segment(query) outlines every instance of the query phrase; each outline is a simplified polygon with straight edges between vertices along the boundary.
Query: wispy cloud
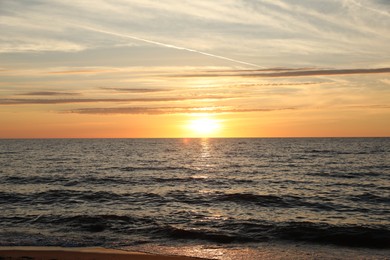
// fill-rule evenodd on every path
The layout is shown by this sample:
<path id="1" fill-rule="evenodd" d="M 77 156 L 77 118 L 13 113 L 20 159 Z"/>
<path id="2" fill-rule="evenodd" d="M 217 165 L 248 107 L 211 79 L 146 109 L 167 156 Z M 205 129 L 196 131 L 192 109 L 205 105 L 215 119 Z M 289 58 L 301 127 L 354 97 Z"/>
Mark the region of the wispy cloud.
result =
<path id="1" fill-rule="evenodd" d="M 379 64 L 388 61 L 389 22 L 389 5 L 384 1 L 375 0 L 369 1 L 345 0 L 316 3 L 309 1 L 296 2 L 263 0 L 259 1 L 226 1 L 222 3 L 204 0 L 180 2 L 174 0 L 156 1 L 148 0 L 114 1 L 96 0 L 92 6 L 87 0 L 70 3 L 58 0 L 24 1 L 14 1 L 2 0 L 0 30 L 4 33 L 0 39 L 0 52 L 41 51 L 79 51 L 100 48 L 104 51 L 110 48 L 124 44 L 151 45 L 191 52 L 227 61 L 229 65 L 261 66 L 280 65 L 286 62 L 297 64 L 319 64 L 323 65 L 350 64 L 354 61 Z M 329 53 L 334 55 L 330 60 Z"/>
<path id="2" fill-rule="evenodd" d="M 94 74 L 107 73 L 116 72 L 119 70 L 115 69 L 102 68 L 98 68 L 90 69 L 87 68 L 83 69 L 79 69 L 67 70 L 49 71 L 45 72 L 48 74 L 64 75 L 71 74 L 69 75 L 76 74 Z"/>
<path id="3" fill-rule="evenodd" d="M 175 114 L 200 114 L 204 113 L 211 114 L 223 114 L 244 113 L 267 112 L 285 111 L 294 110 L 317 110 L 328 109 L 332 108 L 349 110 L 352 109 L 390 109 L 390 105 L 350 105 L 336 106 L 311 106 L 289 107 L 251 108 L 211 107 L 129 107 L 101 108 L 82 108 L 64 111 L 61 111 L 66 113 L 89 114 L 109 115 L 112 114 L 141 114 L 152 115 Z"/>
<path id="4" fill-rule="evenodd" d="M 210 72 L 195 74 L 181 74 L 173 75 L 173 77 L 227 77 L 264 77 L 268 78 L 279 77 L 295 77 L 318 76 L 345 75 L 360 74 L 362 75 L 369 74 L 390 73 L 390 68 L 376 68 L 374 69 L 313 69 L 309 70 L 303 69 L 291 70 L 272 72 L 264 72 L 264 70 L 234 70 L 216 73 Z"/>
<path id="5" fill-rule="evenodd" d="M 168 75 L 178 71 L 183 72 L 203 71 L 207 68 L 211 71 L 228 69 L 229 67 L 198 66 L 149 66 L 145 67 L 141 66 L 118 67 L 112 66 L 86 66 L 82 67 L 78 66 L 70 66 L 68 67 L 54 67 L 32 68 L 16 68 L 0 69 L 0 75 L 5 76 L 27 77 L 58 76 L 81 76 L 85 75 L 87 76 L 91 75 L 93 76 L 101 74 L 109 74 L 127 77 L 130 80 L 134 78 L 157 77 L 163 77 L 164 75 Z M 132 77 L 128 77 L 130 73 Z"/>
<path id="6" fill-rule="evenodd" d="M 369 2 L 365 1 L 363 5 L 361 2 L 354 0 L 343 0 L 346 1 L 348 3 L 355 5 L 361 8 L 369 10 L 377 14 L 381 15 L 385 17 L 390 17 L 390 12 L 388 12 L 385 10 L 377 8 L 371 6 Z"/>
<path id="7" fill-rule="evenodd" d="M 387 85 L 390 85 L 390 79 L 382 79 L 381 82 Z"/>
<path id="8" fill-rule="evenodd" d="M 271 83 L 245 83 L 233 85 L 224 86 L 225 88 L 228 87 L 240 87 L 238 88 L 247 87 L 270 87 L 289 86 L 301 86 L 314 85 L 323 84 L 323 82 L 281 82 L 275 82 Z"/>
<path id="9" fill-rule="evenodd" d="M 104 90 L 120 92 L 125 93 L 148 93 L 163 92 L 170 91 L 173 89 L 161 88 L 126 88 L 108 87 L 100 87 L 100 89 Z"/>
<path id="10" fill-rule="evenodd" d="M 34 92 L 29 92 L 17 94 L 17 95 L 26 96 L 71 96 L 80 95 L 80 93 L 70 92 L 64 92 L 46 91 L 36 91 Z"/>
<path id="11" fill-rule="evenodd" d="M 63 41 L 57 41 L 45 39 L 38 39 L 34 42 L 19 41 L 15 40 L 10 42 L 8 38 L 7 42 L 0 39 L 0 53 L 16 53 L 21 52 L 19 53 L 26 52 L 45 52 L 49 51 L 51 52 L 55 51 L 66 52 L 76 52 L 81 51 L 86 49 L 85 46 L 69 42 Z"/>
<path id="12" fill-rule="evenodd" d="M 0 105 L 34 105 L 57 104 L 80 103 L 103 103 L 101 102 L 110 103 L 118 103 L 127 102 L 125 103 L 134 102 L 175 102 L 195 100 L 201 101 L 202 100 L 217 100 L 237 98 L 237 97 L 230 96 L 206 95 L 201 96 L 183 97 L 166 97 L 144 98 L 129 98 L 125 99 L 103 98 L 87 98 L 55 99 L 18 99 L 8 98 L 0 99 Z"/>
<path id="13" fill-rule="evenodd" d="M 153 115 L 172 114 L 200 114 L 205 113 L 210 114 L 233 113 L 241 113 L 262 112 L 266 112 L 286 110 L 292 110 L 297 109 L 292 107 L 282 108 L 228 108 L 212 107 L 208 108 L 202 107 L 118 107 L 116 108 L 83 108 L 70 110 L 65 112 L 69 113 L 88 114 L 143 114 Z"/>
<path id="14" fill-rule="evenodd" d="M 185 47 L 161 42 L 143 38 L 127 34 L 110 31 L 93 27 L 85 25 L 75 24 L 74 25 L 84 29 L 115 36 L 119 37 L 128 38 L 134 40 L 140 41 L 151 44 L 173 49 L 182 50 L 199 54 L 219 59 L 250 66 L 252 67 L 256 67 L 261 68 L 259 65 L 252 63 L 227 57 L 206 52 Z"/>

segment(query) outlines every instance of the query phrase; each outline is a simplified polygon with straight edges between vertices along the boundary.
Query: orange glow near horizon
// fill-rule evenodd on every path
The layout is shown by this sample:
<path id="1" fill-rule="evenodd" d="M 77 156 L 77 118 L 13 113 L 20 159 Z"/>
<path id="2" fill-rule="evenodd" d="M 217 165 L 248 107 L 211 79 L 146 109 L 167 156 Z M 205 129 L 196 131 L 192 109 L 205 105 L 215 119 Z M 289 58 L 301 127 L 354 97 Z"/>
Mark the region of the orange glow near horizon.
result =
<path id="1" fill-rule="evenodd" d="M 17 110 L 7 106 L 8 111 L 0 111 L 0 138 L 202 138 L 261 137 L 331 137 L 388 136 L 390 125 L 386 111 L 382 109 L 362 111 L 358 109 L 341 112 L 336 109 L 324 111 L 312 110 L 294 110 L 246 113 L 226 113 L 222 114 L 208 113 L 189 114 L 183 113 L 155 115 L 142 115 L 116 114 L 96 115 L 69 113 L 55 113 L 51 111 L 45 111 L 45 106 L 24 106 Z"/>
<path id="2" fill-rule="evenodd" d="M 188 123 L 188 127 L 192 133 L 196 136 L 203 137 L 215 136 L 219 131 L 221 127 L 220 121 L 217 120 L 208 116 L 204 116 L 197 118 L 193 119 Z"/>
<path id="3" fill-rule="evenodd" d="M 202 137 L 218 136 L 218 134 L 221 128 L 221 122 L 218 120 L 207 115 L 190 120 L 187 126 L 190 132 L 191 132 L 191 136 Z"/>
<path id="4" fill-rule="evenodd" d="M 329 121 L 328 117 L 334 118 L 334 110 L 320 115 L 318 111 L 278 111 L 267 113 L 228 114 L 218 115 L 205 113 L 194 115 L 182 114 L 160 115 L 87 115 L 67 113 L 60 114 L 30 109 L 26 112 L 0 112 L 0 138 L 185 138 L 266 137 L 329 137 L 388 136 L 388 131 L 390 124 L 385 113 L 377 115 L 359 113 L 360 117 L 355 119 L 351 114 L 348 119 L 340 115 L 340 120 Z M 301 118 L 311 119 L 315 123 L 309 124 Z"/>

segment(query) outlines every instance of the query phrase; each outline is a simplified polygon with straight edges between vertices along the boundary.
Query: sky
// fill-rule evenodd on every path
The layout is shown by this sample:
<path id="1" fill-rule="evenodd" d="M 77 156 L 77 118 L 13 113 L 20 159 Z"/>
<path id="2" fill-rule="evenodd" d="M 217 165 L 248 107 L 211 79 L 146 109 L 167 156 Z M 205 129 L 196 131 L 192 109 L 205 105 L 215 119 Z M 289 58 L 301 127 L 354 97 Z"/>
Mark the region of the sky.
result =
<path id="1" fill-rule="evenodd" d="M 161 0 L 84 0 L 76 1 L 54 0 L 0 0 L 0 138 L 104 138 L 237 137 L 329 137 L 390 136 L 390 0 L 298 0 L 294 1 L 264 0 L 199 0 L 195 1 Z"/>

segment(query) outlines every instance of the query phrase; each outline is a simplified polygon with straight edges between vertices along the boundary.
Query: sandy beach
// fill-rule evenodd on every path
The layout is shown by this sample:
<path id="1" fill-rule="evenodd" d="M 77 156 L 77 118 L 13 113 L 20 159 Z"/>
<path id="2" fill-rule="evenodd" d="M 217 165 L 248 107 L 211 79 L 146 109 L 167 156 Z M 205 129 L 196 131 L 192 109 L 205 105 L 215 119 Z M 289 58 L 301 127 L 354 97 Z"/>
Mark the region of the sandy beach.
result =
<path id="1" fill-rule="evenodd" d="M 274 244 L 264 243 L 263 246 L 256 248 L 227 248 L 216 246 L 193 245 L 191 246 L 165 246 L 149 245 L 125 248 L 124 250 L 112 249 L 97 247 L 34 247 L 19 246 L 9 247 L 0 247 L 0 260 L 107 260 L 196 260 L 214 259 L 229 260 L 267 259 L 284 260 L 306 260 L 323 259 L 327 260 L 340 259 L 353 259 L 376 260 L 389 259 L 390 250 L 381 250 L 358 248 L 350 248 L 324 245 L 302 244 Z"/>
<path id="2" fill-rule="evenodd" d="M 22 259 L 29 260 L 37 259 L 42 260 L 73 260 L 77 259 L 84 260 L 104 260 L 108 259 L 113 260 L 190 260 L 201 259 L 203 258 L 198 258 L 183 256 L 162 255 L 142 253 L 140 252 L 131 252 L 120 250 L 100 248 L 74 248 L 52 247 L 0 247 L 0 260 Z"/>

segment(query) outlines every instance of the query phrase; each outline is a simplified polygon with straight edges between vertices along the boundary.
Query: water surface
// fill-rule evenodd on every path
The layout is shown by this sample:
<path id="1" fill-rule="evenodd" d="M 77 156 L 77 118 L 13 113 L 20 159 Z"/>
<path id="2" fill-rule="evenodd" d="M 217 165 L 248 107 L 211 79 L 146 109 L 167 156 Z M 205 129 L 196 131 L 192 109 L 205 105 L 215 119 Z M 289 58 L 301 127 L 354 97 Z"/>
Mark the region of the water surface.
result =
<path id="1" fill-rule="evenodd" d="M 19 245 L 89 246 L 122 247 L 145 244 L 173 246 L 177 244 L 218 245 L 225 247 L 237 247 L 255 246 L 271 242 L 295 243 L 299 242 L 367 248 L 390 248 L 390 138 L 298 138 L 294 139 L 59 139 L 37 140 L 0 140 L 0 246 Z"/>

